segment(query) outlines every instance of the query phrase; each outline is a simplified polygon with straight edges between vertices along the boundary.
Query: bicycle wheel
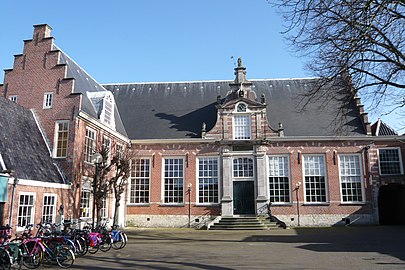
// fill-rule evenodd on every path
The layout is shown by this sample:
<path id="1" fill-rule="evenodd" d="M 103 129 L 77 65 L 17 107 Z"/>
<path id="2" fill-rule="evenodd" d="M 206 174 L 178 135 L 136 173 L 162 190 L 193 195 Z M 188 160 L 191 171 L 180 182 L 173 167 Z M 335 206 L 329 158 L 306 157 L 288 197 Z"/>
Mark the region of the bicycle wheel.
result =
<path id="1" fill-rule="evenodd" d="M 93 243 L 89 243 L 88 247 L 88 251 L 90 254 L 94 254 L 99 250 L 100 244 L 98 240 L 94 241 Z"/>
<path id="2" fill-rule="evenodd" d="M 114 231 L 113 236 L 112 248 L 116 250 L 119 249 L 123 248 L 125 244 L 124 239 L 122 232 L 115 232 Z"/>
<path id="3" fill-rule="evenodd" d="M 122 247 L 120 248 L 124 248 L 128 242 L 128 238 L 125 232 L 120 232 L 122 236 L 123 240 L 123 244 L 124 243 Z"/>
<path id="4" fill-rule="evenodd" d="M 83 237 L 79 236 L 76 236 L 75 238 L 75 242 L 76 242 L 79 244 L 76 246 L 77 250 L 77 255 L 82 256 L 84 256 L 88 251 L 88 245 L 86 241 Z M 80 249 L 79 247 L 80 245 Z"/>
<path id="5" fill-rule="evenodd" d="M 42 249 L 38 246 L 37 246 L 35 242 L 29 242 L 27 243 L 26 244 L 27 254 L 24 254 L 23 257 L 22 264 L 26 267 L 30 269 L 35 269 L 39 267 L 40 266 L 43 259 L 43 253 Z"/>
<path id="6" fill-rule="evenodd" d="M 63 268 L 67 268 L 71 267 L 75 260 L 75 256 L 73 252 L 70 248 L 66 247 L 58 247 L 58 248 L 55 255 L 56 256 L 56 260 L 59 266 Z"/>
<path id="7" fill-rule="evenodd" d="M 0 249 L 0 270 L 10 270 L 11 268 L 11 262 L 12 264 L 11 258 L 9 254 L 5 249 L 1 248 Z"/>
<path id="8" fill-rule="evenodd" d="M 102 235 L 100 246 L 100 250 L 104 252 L 106 252 L 110 250 L 112 246 L 112 239 L 109 233 L 106 233 Z"/>

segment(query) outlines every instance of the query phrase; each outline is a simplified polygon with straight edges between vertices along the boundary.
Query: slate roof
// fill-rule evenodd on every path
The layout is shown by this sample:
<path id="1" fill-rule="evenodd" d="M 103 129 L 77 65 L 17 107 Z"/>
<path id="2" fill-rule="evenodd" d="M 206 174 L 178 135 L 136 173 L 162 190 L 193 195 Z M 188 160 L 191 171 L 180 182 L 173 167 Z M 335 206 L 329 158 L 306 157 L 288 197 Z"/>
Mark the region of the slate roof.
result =
<path id="1" fill-rule="evenodd" d="M 372 135 L 375 136 L 396 136 L 399 134 L 387 124 L 380 119 L 378 119 L 371 127 Z"/>
<path id="2" fill-rule="evenodd" d="M 82 68 L 65 53 L 61 50 L 54 44 L 54 49 L 61 51 L 60 64 L 67 64 L 67 78 L 75 78 L 74 87 L 74 93 L 78 93 L 82 94 L 82 106 L 81 110 L 85 112 L 98 120 L 101 112 L 99 99 L 94 102 L 88 97 L 87 92 L 102 92 L 107 91 L 104 87 L 95 80 Z M 115 119 L 116 131 L 123 135 L 127 137 L 127 134 L 116 106 L 115 106 L 114 110 L 115 116 L 114 114 Z"/>
<path id="3" fill-rule="evenodd" d="M 31 111 L 0 96 L 0 153 L 7 169 L 14 169 L 19 179 L 33 180 L 56 183 L 63 183 L 63 179 L 59 172 L 52 159 Z"/>
<path id="4" fill-rule="evenodd" d="M 108 84 L 102 85 L 113 93 L 126 130 L 130 139 L 167 139 L 200 138 L 202 125 L 204 121 L 208 132 L 215 124 L 217 115 L 215 104 L 219 94 L 223 100 L 230 89 L 229 84 L 234 81 L 203 81 L 199 82 L 170 82 L 148 83 Z M 265 94 L 267 106 L 267 114 L 271 127 L 277 129 L 279 121 L 283 123 L 285 136 L 366 136 L 357 108 L 354 103 L 347 105 L 344 117 L 337 117 L 339 109 L 342 105 L 343 97 L 330 100 L 326 106 L 323 102 L 309 104 L 305 111 L 300 111 L 298 105 L 304 92 L 318 81 L 314 79 L 265 79 L 263 80 L 250 80 L 253 84 L 253 88 L 259 100 L 262 93 Z M 340 87 L 332 91 L 342 92 Z"/>

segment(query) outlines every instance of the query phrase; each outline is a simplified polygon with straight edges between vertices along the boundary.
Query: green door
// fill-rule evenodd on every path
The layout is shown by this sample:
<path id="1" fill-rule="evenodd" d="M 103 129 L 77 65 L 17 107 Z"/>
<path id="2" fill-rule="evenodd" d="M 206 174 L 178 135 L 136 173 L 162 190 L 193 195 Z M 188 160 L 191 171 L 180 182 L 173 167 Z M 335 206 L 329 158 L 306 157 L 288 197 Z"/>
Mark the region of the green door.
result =
<path id="1" fill-rule="evenodd" d="M 233 202 L 234 214 L 237 215 L 254 215 L 255 213 L 254 192 L 254 181 L 234 181 L 233 184 Z"/>

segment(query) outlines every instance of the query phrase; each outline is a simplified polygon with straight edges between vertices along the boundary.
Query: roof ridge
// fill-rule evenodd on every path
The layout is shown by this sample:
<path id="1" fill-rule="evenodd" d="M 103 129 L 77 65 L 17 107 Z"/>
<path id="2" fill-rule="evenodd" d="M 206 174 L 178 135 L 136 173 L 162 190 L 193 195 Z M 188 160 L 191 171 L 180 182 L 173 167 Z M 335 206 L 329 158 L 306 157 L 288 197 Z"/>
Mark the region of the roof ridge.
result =
<path id="1" fill-rule="evenodd" d="M 101 85 L 128 85 L 147 84 L 166 84 L 171 83 L 169 84 L 180 83 L 195 83 L 216 82 L 232 82 L 233 80 L 229 79 L 231 80 L 209 80 L 189 81 L 174 81 L 154 82 L 138 82 L 118 83 L 104 83 Z M 251 82 L 260 81 L 278 81 L 299 80 L 310 80 L 319 79 L 319 77 L 305 77 L 301 78 L 283 78 L 263 79 L 252 79 L 248 80 Z"/>

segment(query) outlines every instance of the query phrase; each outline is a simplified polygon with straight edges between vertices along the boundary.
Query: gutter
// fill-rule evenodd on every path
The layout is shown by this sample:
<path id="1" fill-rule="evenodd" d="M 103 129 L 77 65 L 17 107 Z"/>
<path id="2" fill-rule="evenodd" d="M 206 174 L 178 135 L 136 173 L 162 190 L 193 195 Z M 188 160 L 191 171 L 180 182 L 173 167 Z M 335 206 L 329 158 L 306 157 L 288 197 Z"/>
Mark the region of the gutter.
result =
<path id="1" fill-rule="evenodd" d="M 267 139 L 257 140 L 227 140 L 205 139 L 201 138 L 183 139 L 139 139 L 141 140 L 134 139 L 130 140 L 131 144 L 139 145 L 140 144 L 155 144 L 178 143 L 199 143 L 197 144 L 206 143 L 219 143 L 223 144 L 230 143 L 235 144 L 242 143 L 263 144 L 267 144 L 275 142 L 293 142 L 316 141 L 390 141 L 401 142 L 405 143 L 405 136 L 287 136 L 283 137 L 272 137 Z"/>

